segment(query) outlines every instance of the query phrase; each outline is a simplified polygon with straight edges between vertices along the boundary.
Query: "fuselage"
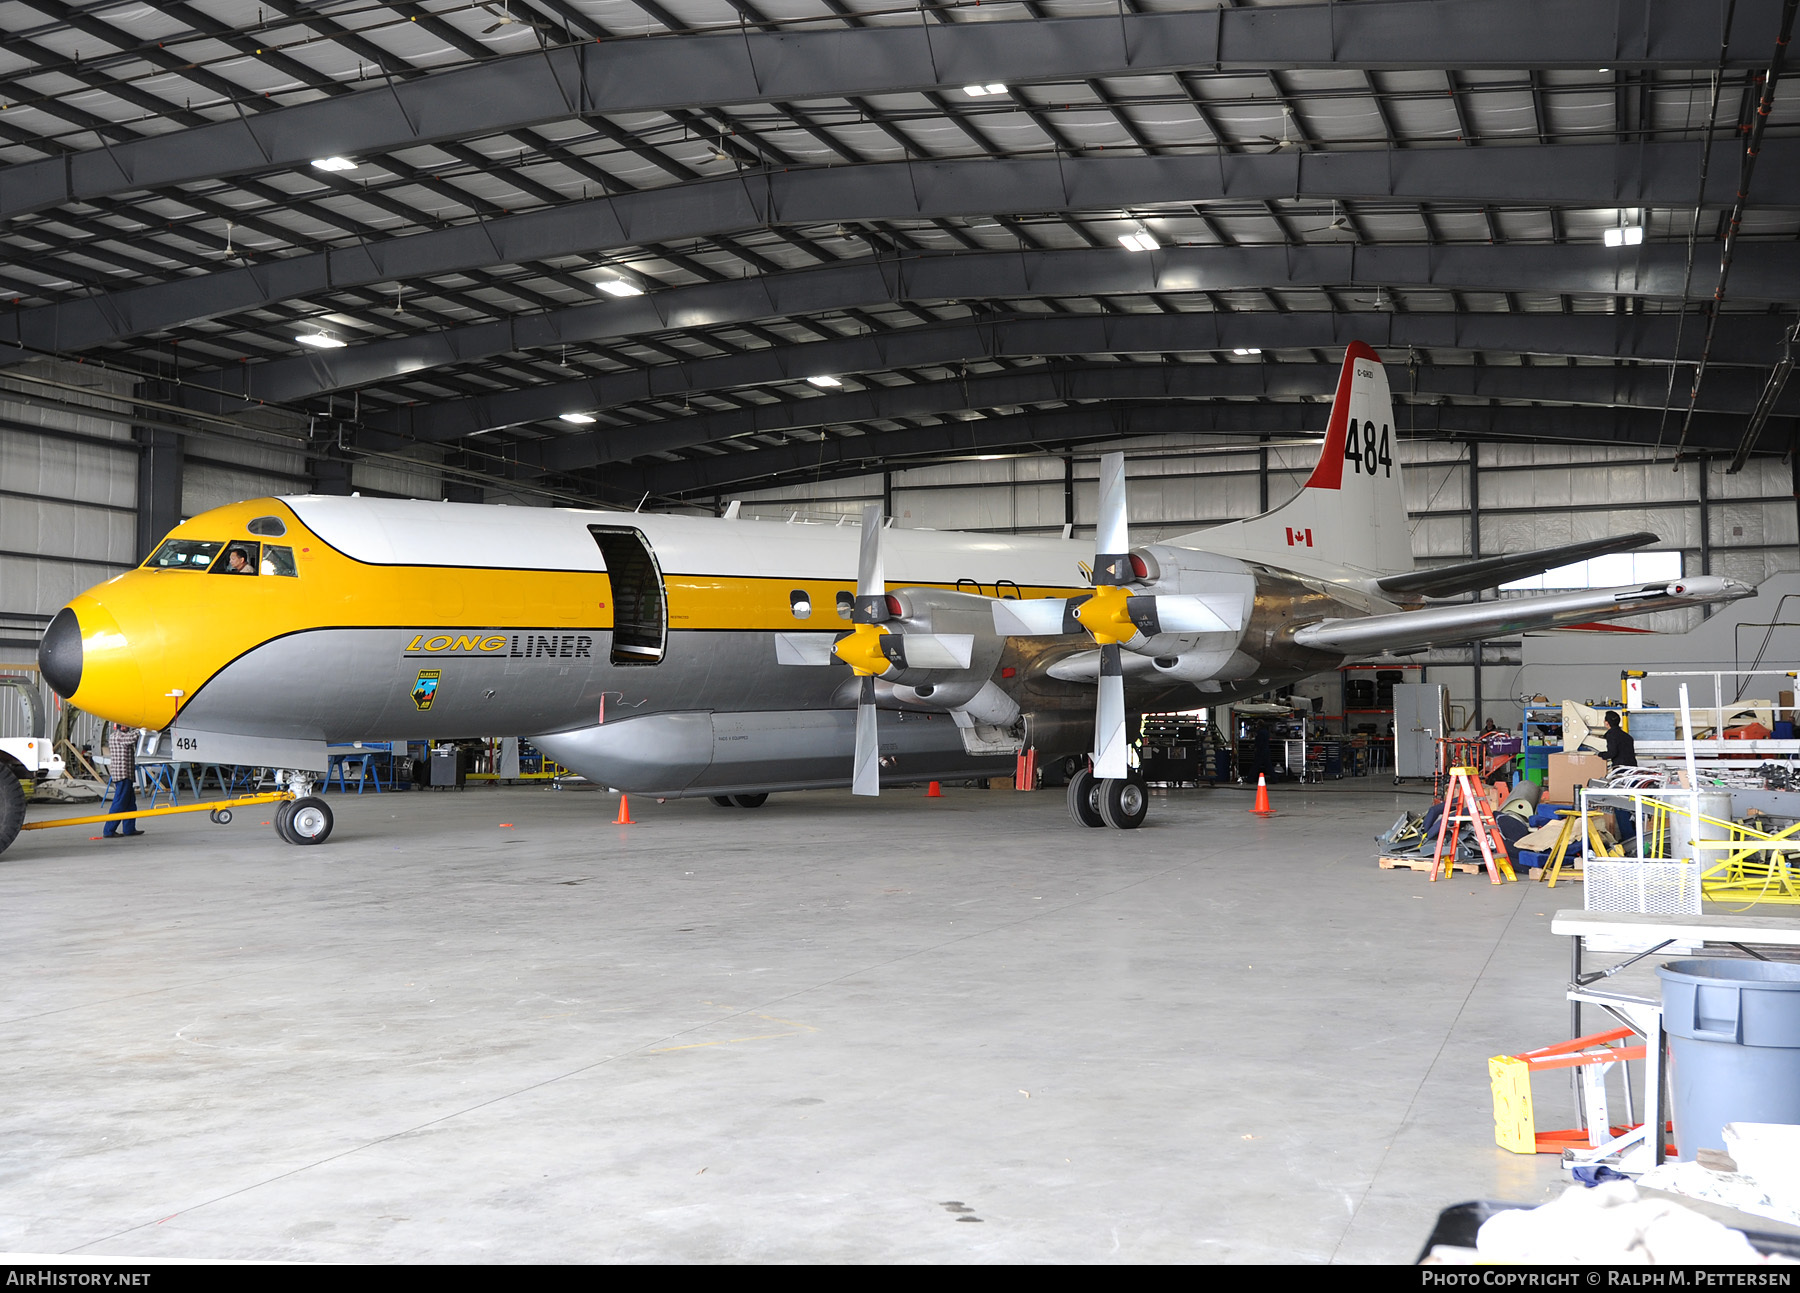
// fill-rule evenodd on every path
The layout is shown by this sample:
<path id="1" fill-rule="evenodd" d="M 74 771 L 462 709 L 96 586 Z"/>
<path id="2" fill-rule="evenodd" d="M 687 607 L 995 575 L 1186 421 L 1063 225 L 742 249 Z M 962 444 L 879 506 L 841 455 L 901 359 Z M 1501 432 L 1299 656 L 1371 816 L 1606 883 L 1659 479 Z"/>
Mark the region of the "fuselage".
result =
<path id="1" fill-rule="evenodd" d="M 332 742 L 509 735 L 548 737 L 662 715 L 853 714 L 847 668 L 786 668 L 778 661 L 775 636 L 847 630 L 860 527 L 324 496 L 252 500 L 207 512 L 178 526 L 145 564 L 77 597 L 46 636 L 46 677 L 77 706 L 122 723 L 274 740 Z M 987 597 L 1068 597 L 1086 592 L 1091 542 L 897 529 L 884 534 L 888 586 L 958 590 Z M 1126 681 L 1134 710 L 1217 703 L 1336 662 L 1278 643 L 1297 604 L 1324 594 L 1225 557 L 1209 561 L 1255 589 L 1256 609 L 1240 640 L 1209 644 L 1227 678 L 1197 688 L 1194 670 L 1168 677 L 1145 665 Z M 1080 751 L 1091 729 L 1092 687 L 1068 668 L 1090 644 L 1078 639 L 1009 639 L 993 680 L 1035 718 L 1042 752 Z M 883 698 L 912 717 L 916 738 L 960 753 L 948 762 L 965 771 L 967 751 L 948 716 Z M 773 779 L 789 785 L 841 782 L 831 753 L 828 773 Z M 834 745 L 838 735 L 801 726 L 783 739 Z M 679 793 L 681 773 L 657 772 L 665 783 L 632 787 Z M 615 764 L 624 732 L 615 725 L 602 743 Z M 749 738 L 719 730 L 715 750 Z M 611 782 L 630 786 L 631 776 L 614 768 Z"/>

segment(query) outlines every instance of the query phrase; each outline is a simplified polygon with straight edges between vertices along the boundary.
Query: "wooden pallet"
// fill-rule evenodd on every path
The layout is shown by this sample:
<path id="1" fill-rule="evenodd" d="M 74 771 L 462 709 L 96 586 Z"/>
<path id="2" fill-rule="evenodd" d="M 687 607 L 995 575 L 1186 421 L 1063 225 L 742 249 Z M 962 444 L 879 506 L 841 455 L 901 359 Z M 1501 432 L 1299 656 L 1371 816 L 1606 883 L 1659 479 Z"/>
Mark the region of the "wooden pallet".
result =
<path id="1" fill-rule="evenodd" d="M 1430 873 L 1433 866 L 1433 859 L 1427 855 L 1410 855 L 1406 856 L 1379 856 L 1378 861 L 1380 868 L 1385 870 L 1404 869 Z M 1452 863 L 1453 870 L 1458 873 L 1469 874 L 1485 872 L 1485 866 L 1481 863 L 1457 861 Z"/>

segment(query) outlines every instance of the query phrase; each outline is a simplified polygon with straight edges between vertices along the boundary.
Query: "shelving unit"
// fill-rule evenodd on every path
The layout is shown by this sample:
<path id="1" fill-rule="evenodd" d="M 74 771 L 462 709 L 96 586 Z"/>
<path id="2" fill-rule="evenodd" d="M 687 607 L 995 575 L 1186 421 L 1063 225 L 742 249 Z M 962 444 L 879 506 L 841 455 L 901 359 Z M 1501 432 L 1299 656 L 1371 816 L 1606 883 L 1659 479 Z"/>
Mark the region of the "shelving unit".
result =
<path id="1" fill-rule="evenodd" d="M 1425 680 L 1424 666 L 1416 664 L 1378 663 L 1339 666 L 1341 716 L 1346 732 L 1350 731 L 1359 716 L 1384 716 L 1390 720 L 1393 713 L 1391 684 L 1400 681 L 1420 682 Z M 1401 676 L 1384 680 L 1379 676 L 1384 673 L 1394 673 Z M 1385 693 L 1386 705 L 1382 705 L 1384 682 L 1390 689 Z M 1407 671 L 1411 671 L 1418 676 L 1408 676 Z"/>
<path id="2" fill-rule="evenodd" d="M 1306 782 L 1309 752 L 1308 719 L 1304 713 L 1294 713 L 1288 718 L 1238 713 L 1233 709 L 1233 753 L 1240 778 L 1249 782 L 1256 774 L 1255 728 L 1265 722 L 1270 728 L 1269 756 L 1274 776 Z"/>

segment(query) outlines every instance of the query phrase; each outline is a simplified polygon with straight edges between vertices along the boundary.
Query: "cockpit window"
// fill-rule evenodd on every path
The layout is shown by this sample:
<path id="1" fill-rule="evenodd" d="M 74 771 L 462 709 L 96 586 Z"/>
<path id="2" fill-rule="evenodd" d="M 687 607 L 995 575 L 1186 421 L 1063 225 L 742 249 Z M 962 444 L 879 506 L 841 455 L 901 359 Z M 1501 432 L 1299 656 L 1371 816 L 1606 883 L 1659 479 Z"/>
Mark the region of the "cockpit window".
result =
<path id="1" fill-rule="evenodd" d="M 146 568 L 203 569 L 208 567 L 224 545 L 220 542 L 202 541 L 187 539 L 168 539 L 157 549 L 145 563 Z"/>
<path id="2" fill-rule="evenodd" d="M 264 575 L 290 577 L 297 577 L 297 572 L 291 547 L 268 544 L 263 544 L 262 555 L 259 570 Z"/>
<path id="3" fill-rule="evenodd" d="M 226 548 L 225 553 L 213 564 L 212 573 L 234 575 L 257 575 L 260 544 L 252 541 L 233 541 Z"/>

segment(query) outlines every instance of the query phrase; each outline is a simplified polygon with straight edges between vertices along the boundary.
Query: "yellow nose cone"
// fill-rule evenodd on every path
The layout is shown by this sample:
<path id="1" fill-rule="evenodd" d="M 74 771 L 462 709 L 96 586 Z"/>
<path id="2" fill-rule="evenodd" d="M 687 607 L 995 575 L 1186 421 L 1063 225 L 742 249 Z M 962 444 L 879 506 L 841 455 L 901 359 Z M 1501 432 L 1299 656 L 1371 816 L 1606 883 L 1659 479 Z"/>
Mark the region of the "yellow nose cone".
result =
<path id="1" fill-rule="evenodd" d="M 1123 586 L 1101 585 L 1096 588 L 1092 597 L 1076 609 L 1075 617 L 1098 643 L 1104 645 L 1127 642 L 1139 632 L 1127 614 L 1128 592 Z"/>
<path id="2" fill-rule="evenodd" d="M 833 653 L 850 666 L 858 677 L 880 675 L 890 667 L 890 662 L 881 650 L 880 639 L 886 631 L 873 624 L 857 624 L 850 636 L 840 640 L 833 648 Z"/>
<path id="3" fill-rule="evenodd" d="M 142 666 L 146 658 L 161 656 L 160 636 L 146 620 L 145 627 L 128 633 L 109 608 L 94 597 L 84 593 L 69 603 L 79 625 L 81 641 L 81 669 L 78 689 L 67 699 L 78 708 L 115 722 L 161 730 L 173 719 L 179 700 L 148 695 Z"/>

